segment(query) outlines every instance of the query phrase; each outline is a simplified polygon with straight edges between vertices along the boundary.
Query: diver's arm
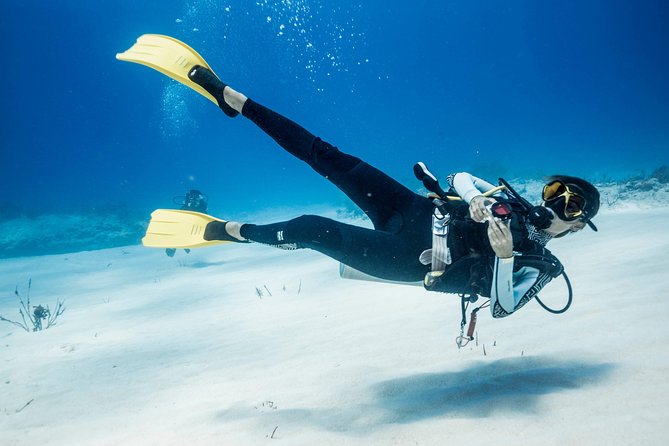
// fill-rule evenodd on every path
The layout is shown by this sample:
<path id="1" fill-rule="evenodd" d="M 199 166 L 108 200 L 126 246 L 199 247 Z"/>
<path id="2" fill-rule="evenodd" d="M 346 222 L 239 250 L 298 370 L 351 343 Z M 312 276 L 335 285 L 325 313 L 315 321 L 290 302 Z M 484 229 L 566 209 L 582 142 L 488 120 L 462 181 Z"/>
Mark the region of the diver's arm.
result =
<path id="1" fill-rule="evenodd" d="M 514 284 L 513 283 L 513 270 L 514 258 L 501 259 L 497 257 L 495 260 L 493 275 L 493 281 L 490 294 L 491 298 L 491 312 L 494 307 L 496 302 L 508 313 L 512 313 L 515 308 Z"/>
<path id="2" fill-rule="evenodd" d="M 490 307 L 493 317 L 500 317 L 507 316 L 515 311 L 523 298 L 535 284 L 539 276 L 539 270 L 529 267 L 524 267 L 515 273 L 513 272 L 514 258 L 512 257 L 508 259 L 496 259 L 493 274 L 493 281 L 490 296 Z"/>
<path id="3" fill-rule="evenodd" d="M 452 176 L 450 180 L 452 187 L 463 200 L 469 204 L 472 199 L 473 198 L 482 194 L 494 188 L 494 185 L 486 181 L 472 175 L 466 172 L 460 172 Z"/>
<path id="4" fill-rule="evenodd" d="M 513 271 L 514 259 L 512 234 L 508 223 L 495 218 L 489 217 L 488 223 L 487 233 L 490 245 L 496 256 L 493 274 L 493 281 L 490 294 L 491 296 L 491 310 L 495 316 L 494 310 L 499 303 L 503 311 L 510 314 L 514 311 L 518 302 L 523 296 L 531 284 L 525 289 L 523 281 L 518 282 L 514 277 Z"/>
<path id="5" fill-rule="evenodd" d="M 465 172 L 461 172 L 456 174 L 449 178 L 452 187 L 456 192 L 466 203 L 470 205 L 469 212 L 472 219 L 478 223 L 482 223 L 491 215 L 486 207 L 496 201 L 492 198 L 487 198 L 482 195 L 495 187 L 495 186 L 488 182 Z"/>

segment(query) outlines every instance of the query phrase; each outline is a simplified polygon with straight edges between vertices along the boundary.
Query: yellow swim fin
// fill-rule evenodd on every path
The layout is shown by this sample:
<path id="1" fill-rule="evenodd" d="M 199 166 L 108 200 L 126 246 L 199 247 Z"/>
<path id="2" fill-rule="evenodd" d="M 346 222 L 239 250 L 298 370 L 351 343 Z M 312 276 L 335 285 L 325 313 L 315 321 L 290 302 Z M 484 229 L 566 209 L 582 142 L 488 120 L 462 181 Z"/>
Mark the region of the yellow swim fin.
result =
<path id="1" fill-rule="evenodd" d="M 209 232 L 218 234 L 223 239 L 227 235 L 224 230 L 225 221 L 205 214 L 191 211 L 180 210 L 158 209 L 151 214 L 151 219 L 145 235 L 142 240 L 143 245 L 147 247 L 166 248 L 196 248 L 237 241 L 231 238 L 227 240 L 205 240 L 204 235 L 208 224 L 212 222 L 224 223 L 218 230 Z"/>
<path id="2" fill-rule="evenodd" d="M 187 86 L 218 105 L 218 101 L 202 87 L 188 78 L 189 71 L 196 65 L 203 66 L 213 72 L 207 63 L 196 51 L 186 44 L 169 36 L 154 34 L 144 34 L 138 38 L 134 45 L 123 53 L 117 53 L 116 58 L 123 61 L 133 62 L 147 66 L 156 70 Z"/>

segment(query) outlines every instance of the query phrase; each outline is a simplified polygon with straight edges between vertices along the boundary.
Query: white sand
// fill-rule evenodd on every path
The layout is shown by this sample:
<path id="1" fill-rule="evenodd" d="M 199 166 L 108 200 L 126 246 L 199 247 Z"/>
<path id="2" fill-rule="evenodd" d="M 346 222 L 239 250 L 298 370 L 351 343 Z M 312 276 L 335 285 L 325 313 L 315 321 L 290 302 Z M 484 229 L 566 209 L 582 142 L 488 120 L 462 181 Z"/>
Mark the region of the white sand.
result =
<path id="1" fill-rule="evenodd" d="M 574 286 L 574 305 L 567 313 L 555 317 L 533 302 L 512 317 L 494 321 L 487 310 L 480 312 L 477 341 L 459 351 L 453 341 L 459 331 L 460 311 L 457 296 L 426 292 L 420 288 L 339 279 L 337 262 L 310 251 L 286 252 L 258 245 L 224 245 L 167 258 L 163 252 L 137 246 L 74 254 L 0 260 L 0 315 L 18 317 L 14 286 L 23 292 L 32 277 L 32 303 L 53 306 L 60 297 L 68 307 L 55 328 L 32 334 L 0 321 L 0 445 L 247 445 L 262 444 L 321 445 L 507 445 L 664 445 L 668 434 L 669 377 L 669 237 L 666 232 L 669 206 L 653 210 L 630 207 L 604 212 L 597 219 L 599 233 L 585 232 L 548 245 L 563 262 Z M 545 302 L 556 307 L 564 303 L 564 285 L 556 280 L 542 294 Z"/>

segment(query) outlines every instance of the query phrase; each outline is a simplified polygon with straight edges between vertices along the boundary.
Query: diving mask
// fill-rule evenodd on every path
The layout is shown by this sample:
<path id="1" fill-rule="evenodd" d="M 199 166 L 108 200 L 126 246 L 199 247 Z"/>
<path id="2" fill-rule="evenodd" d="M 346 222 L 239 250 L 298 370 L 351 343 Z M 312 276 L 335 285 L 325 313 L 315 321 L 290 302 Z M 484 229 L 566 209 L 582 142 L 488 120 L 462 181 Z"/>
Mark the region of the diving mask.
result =
<path id="1" fill-rule="evenodd" d="M 544 186 L 542 194 L 543 200 L 559 215 L 557 216 L 566 221 L 572 221 L 576 219 L 587 221 L 588 219 L 584 211 L 586 204 L 585 198 L 570 189 L 568 185 L 560 181 L 556 180 L 549 183 Z"/>

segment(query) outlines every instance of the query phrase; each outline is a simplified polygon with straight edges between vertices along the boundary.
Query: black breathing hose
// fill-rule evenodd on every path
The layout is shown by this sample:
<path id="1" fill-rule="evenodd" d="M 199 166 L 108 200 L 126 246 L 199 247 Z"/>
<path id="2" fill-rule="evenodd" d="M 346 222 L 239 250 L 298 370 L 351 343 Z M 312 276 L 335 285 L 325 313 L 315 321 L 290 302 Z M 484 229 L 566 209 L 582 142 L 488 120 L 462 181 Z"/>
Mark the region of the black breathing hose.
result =
<path id="1" fill-rule="evenodd" d="M 553 309 L 544 304 L 540 299 L 538 295 L 534 297 L 543 309 L 553 314 L 561 314 L 567 311 L 570 307 L 572 303 L 573 295 L 572 287 L 567 275 L 563 270 L 561 274 L 562 275 L 568 288 L 568 299 L 566 305 L 562 309 L 556 310 Z"/>

